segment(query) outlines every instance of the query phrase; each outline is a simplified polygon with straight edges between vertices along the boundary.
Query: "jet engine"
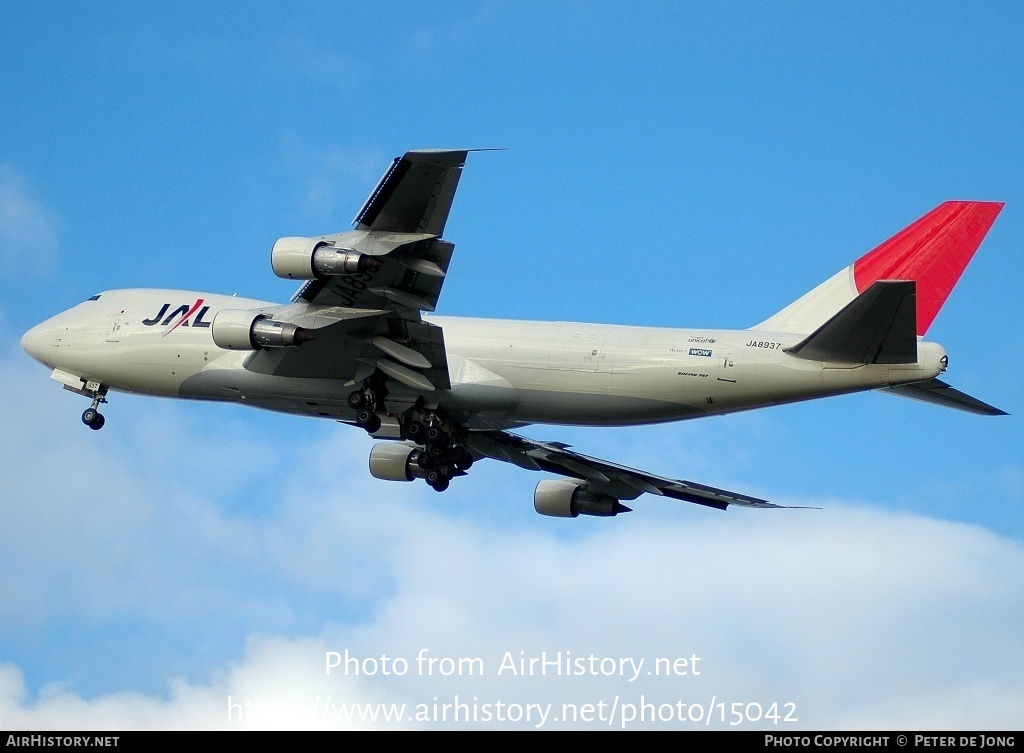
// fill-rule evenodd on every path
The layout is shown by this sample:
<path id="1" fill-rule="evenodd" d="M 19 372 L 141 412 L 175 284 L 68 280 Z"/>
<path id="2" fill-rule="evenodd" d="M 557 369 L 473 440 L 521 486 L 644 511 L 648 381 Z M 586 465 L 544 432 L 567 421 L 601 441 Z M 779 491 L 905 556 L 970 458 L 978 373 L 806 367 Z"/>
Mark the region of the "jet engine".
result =
<path id="1" fill-rule="evenodd" d="M 214 341 L 218 347 L 234 350 L 256 350 L 262 348 L 298 346 L 316 338 L 310 331 L 291 323 L 272 320 L 268 315 L 246 310 L 222 310 L 214 318 L 211 329 Z"/>
<path id="2" fill-rule="evenodd" d="M 422 474 L 413 457 L 413 453 L 418 453 L 418 448 L 405 444 L 393 442 L 375 444 L 369 453 L 369 469 L 372 476 L 381 480 L 402 481 L 411 481 Z"/>
<path id="3" fill-rule="evenodd" d="M 287 279 L 304 280 L 370 271 L 375 271 L 380 268 L 382 262 L 374 256 L 360 253 L 352 249 L 335 246 L 331 243 L 313 238 L 297 237 L 284 237 L 275 242 L 272 251 L 272 267 L 277 276 Z"/>
<path id="4" fill-rule="evenodd" d="M 621 504 L 616 498 L 589 490 L 584 482 L 579 480 L 546 480 L 540 482 L 536 488 L 534 498 L 535 509 L 539 514 L 556 517 L 570 517 L 575 518 L 582 514 L 605 517 L 614 516 L 622 512 L 630 512 L 631 509 Z"/>

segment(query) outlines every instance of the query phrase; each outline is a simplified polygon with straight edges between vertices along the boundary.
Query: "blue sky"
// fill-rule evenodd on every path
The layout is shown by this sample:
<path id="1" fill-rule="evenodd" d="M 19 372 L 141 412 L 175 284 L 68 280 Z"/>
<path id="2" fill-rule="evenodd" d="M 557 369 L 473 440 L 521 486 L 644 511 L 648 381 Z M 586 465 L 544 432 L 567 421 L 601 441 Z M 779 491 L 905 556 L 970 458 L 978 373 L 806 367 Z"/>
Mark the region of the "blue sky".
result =
<path id="1" fill-rule="evenodd" d="M 1024 69 L 1018 4 L 773 4 L 411 3 L 383 4 L 140 4 L 6 3 L 0 16 L 0 323 L 0 360 L 10 396 L 0 466 L 0 727 L 225 727 L 226 696 L 272 700 L 291 712 L 258 723 L 282 727 L 326 724 L 302 714 L 319 694 L 355 701 L 410 702 L 456 693 L 557 702 L 644 693 L 696 703 L 716 698 L 797 703 L 801 727 L 1018 727 L 1024 690 L 1019 633 L 1024 552 L 1021 376 L 1024 358 L 1020 296 L 1024 145 Z M 386 485 L 365 473 L 370 440 L 346 427 L 236 408 L 113 397 L 102 433 L 81 426 L 82 399 L 62 391 L 16 345 L 28 327 L 105 288 L 168 287 L 285 300 L 294 288 L 271 273 L 268 252 L 277 237 L 344 230 L 390 159 L 409 148 L 507 147 L 470 156 L 445 236 L 458 246 L 438 312 L 457 315 L 742 328 L 759 322 L 947 198 L 1005 200 L 1006 207 L 929 333 L 951 353 L 950 383 L 1012 414 L 992 420 L 871 393 L 686 424 L 602 430 L 535 427 L 523 433 L 630 465 L 824 510 L 717 513 L 644 498 L 630 517 L 565 523 L 535 516 L 530 500 L 538 475 L 483 462 L 442 497 L 422 485 Z M 419 649 L 499 659 L 506 649 L 630 656 L 704 655 L 705 675 L 638 686 L 607 678 L 465 680 L 324 677 L 323 652 L 342 648 L 413 657 Z"/>

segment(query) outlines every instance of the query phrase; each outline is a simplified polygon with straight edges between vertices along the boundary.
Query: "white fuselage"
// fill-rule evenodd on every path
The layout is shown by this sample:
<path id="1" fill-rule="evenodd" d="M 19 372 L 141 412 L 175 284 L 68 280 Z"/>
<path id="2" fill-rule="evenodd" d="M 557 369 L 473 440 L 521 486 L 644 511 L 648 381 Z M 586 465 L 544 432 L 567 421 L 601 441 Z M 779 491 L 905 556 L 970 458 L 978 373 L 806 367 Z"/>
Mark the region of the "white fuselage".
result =
<path id="1" fill-rule="evenodd" d="M 443 329 L 452 389 L 438 391 L 436 401 L 473 428 L 501 428 L 536 423 L 591 425 L 627 425 L 677 420 L 932 379 L 945 369 L 945 352 L 938 344 L 919 342 L 916 364 L 834 364 L 797 358 L 783 351 L 805 335 L 754 330 L 667 329 L 561 322 L 539 322 L 447 317 L 429 318 Z M 346 379 L 292 378 L 252 372 L 245 367 L 253 352 L 224 350 L 214 343 L 209 324 L 221 309 L 280 309 L 276 304 L 215 294 L 160 290 L 121 290 L 104 293 L 50 319 L 25 333 L 22 346 L 37 360 L 58 371 L 120 391 L 172 397 L 240 402 L 272 410 L 350 421 L 354 414 L 346 403 L 354 375 Z M 299 302 L 288 309 L 304 309 L 307 319 L 317 313 L 316 307 Z"/>

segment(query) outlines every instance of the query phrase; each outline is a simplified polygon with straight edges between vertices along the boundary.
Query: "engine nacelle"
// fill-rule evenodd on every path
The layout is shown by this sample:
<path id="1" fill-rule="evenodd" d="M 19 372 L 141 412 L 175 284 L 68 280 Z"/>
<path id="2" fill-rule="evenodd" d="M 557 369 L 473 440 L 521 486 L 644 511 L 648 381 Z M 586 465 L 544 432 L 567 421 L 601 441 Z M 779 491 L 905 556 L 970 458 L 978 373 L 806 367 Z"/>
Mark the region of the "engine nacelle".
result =
<path id="1" fill-rule="evenodd" d="M 535 509 L 539 514 L 556 517 L 570 517 L 575 518 L 582 514 L 595 516 L 608 517 L 632 510 L 620 503 L 616 498 L 588 490 L 584 482 L 576 480 L 544 480 L 537 485 L 534 498 Z"/>
<path id="2" fill-rule="evenodd" d="M 221 348 L 235 350 L 256 350 L 261 348 L 284 347 L 294 347 L 315 339 L 314 335 L 308 330 L 288 322 L 275 321 L 265 314 L 244 310 L 221 310 L 215 317 L 211 327 L 211 331 L 215 344 Z"/>
<path id="3" fill-rule="evenodd" d="M 367 271 L 375 271 L 381 267 L 381 261 L 373 256 L 360 253 L 354 250 L 335 246 L 323 240 L 301 237 L 284 237 L 275 242 L 272 251 L 272 266 L 276 275 L 285 279 L 306 280 L 337 275 L 357 273 Z"/>
<path id="4" fill-rule="evenodd" d="M 413 481 L 420 473 L 412 453 L 419 453 L 418 448 L 405 444 L 393 442 L 375 444 L 369 453 L 369 469 L 372 476 L 381 480 L 402 481 Z"/>

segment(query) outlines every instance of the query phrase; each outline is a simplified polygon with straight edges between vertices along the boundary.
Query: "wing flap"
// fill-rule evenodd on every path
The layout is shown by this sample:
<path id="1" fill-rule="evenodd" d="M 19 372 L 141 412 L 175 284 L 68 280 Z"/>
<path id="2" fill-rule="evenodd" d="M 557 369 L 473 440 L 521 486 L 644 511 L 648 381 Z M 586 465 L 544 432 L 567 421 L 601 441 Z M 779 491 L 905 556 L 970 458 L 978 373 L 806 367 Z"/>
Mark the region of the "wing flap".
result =
<path id="1" fill-rule="evenodd" d="M 434 385 L 425 377 L 421 374 L 413 370 L 403 366 L 387 358 L 381 358 L 376 361 L 376 365 L 383 373 L 401 383 L 411 388 L 416 389 L 429 393 L 435 390 Z"/>
<path id="2" fill-rule="evenodd" d="M 379 335 L 371 338 L 370 342 L 392 358 L 406 365 L 414 368 L 425 369 L 431 368 L 431 363 L 419 352 L 413 349 L 403 345 L 389 338 Z"/>

